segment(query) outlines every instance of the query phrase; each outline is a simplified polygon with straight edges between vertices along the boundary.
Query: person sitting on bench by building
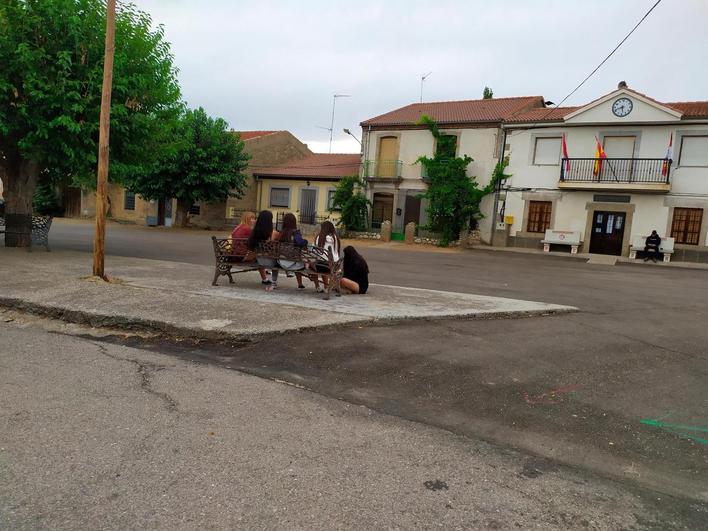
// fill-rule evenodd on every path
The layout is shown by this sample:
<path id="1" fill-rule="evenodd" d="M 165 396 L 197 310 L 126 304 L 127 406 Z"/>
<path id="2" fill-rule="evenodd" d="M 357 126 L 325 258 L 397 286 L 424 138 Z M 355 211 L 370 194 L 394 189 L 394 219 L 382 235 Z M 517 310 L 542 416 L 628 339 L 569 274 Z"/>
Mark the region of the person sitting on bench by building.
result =
<path id="1" fill-rule="evenodd" d="M 657 262 L 657 258 L 659 254 L 659 250 L 661 242 L 661 239 L 656 230 L 653 230 L 650 236 L 647 237 L 645 241 L 645 248 L 644 250 L 646 255 L 644 259 L 645 262 L 651 258 L 655 264 Z"/>

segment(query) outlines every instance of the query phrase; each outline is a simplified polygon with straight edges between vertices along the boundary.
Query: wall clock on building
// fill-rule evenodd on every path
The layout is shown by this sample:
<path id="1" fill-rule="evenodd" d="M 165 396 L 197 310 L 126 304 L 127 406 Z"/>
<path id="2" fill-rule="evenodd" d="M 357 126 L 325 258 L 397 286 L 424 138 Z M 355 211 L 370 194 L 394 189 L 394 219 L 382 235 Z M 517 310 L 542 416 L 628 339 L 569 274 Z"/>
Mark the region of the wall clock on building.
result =
<path id="1" fill-rule="evenodd" d="M 612 105 L 612 112 L 618 117 L 626 117 L 631 112 L 633 108 L 633 104 L 631 100 L 625 97 L 616 100 Z"/>

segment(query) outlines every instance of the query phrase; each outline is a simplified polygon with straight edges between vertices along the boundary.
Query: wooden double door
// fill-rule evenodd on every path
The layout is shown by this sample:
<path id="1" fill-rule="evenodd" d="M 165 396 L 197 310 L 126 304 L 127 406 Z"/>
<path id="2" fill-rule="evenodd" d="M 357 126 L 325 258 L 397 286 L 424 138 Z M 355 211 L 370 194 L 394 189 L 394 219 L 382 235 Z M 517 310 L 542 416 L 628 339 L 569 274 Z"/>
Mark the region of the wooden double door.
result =
<path id="1" fill-rule="evenodd" d="M 593 212 L 593 221 L 592 225 L 589 251 L 592 253 L 620 256 L 622 254 L 626 217 L 626 212 L 598 211 Z"/>

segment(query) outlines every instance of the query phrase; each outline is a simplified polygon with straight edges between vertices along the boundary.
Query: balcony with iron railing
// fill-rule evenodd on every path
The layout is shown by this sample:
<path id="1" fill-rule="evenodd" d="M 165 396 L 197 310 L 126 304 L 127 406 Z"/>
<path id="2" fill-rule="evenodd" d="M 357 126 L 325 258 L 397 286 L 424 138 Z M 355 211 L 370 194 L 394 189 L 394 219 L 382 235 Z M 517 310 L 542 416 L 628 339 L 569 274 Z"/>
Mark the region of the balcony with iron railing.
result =
<path id="1" fill-rule="evenodd" d="M 635 191 L 665 193 L 670 191 L 670 186 L 671 159 L 623 158 L 561 158 L 559 188 L 578 190 L 600 190 Z"/>
<path id="2" fill-rule="evenodd" d="M 397 182 L 402 180 L 402 161 L 398 160 L 366 160 L 364 163 L 364 176 L 367 181 L 374 182 Z"/>

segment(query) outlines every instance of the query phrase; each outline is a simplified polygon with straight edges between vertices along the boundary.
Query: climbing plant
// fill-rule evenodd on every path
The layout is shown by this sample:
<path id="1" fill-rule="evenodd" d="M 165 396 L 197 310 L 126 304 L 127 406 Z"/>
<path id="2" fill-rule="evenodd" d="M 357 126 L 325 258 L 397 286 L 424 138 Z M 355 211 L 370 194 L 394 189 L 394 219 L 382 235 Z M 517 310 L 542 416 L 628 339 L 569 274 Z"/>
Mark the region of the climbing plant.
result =
<path id="1" fill-rule="evenodd" d="M 422 116 L 417 124 L 427 126 L 436 141 L 437 147 L 433 157 L 420 156 L 417 162 L 423 165 L 429 185 L 427 190 L 420 197 L 428 200 L 427 213 L 429 221 L 428 228 L 442 234 L 440 245 L 445 246 L 459 238 L 461 232 L 468 229 L 483 217 L 480 208 L 481 201 L 485 196 L 494 191 L 498 183 L 511 176 L 504 173 L 508 161 L 502 160 L 496 166 L 489 184 L 481 189 L 475 178 L 467 175 L 467 169 L 473 159 L 467 155 L 460 157 L 455 155 L 457 138 L 441 132 L 436 122 L 428 116 Z"/>
<path id="2" fill-rule="evenodd" d="M 365 187 L 365 183 L 357 176 L 348 176 L 342 178 L 337 185 L 332 202 L 330 212 L 340 211 L 340 218 L 338 224 L 349 230 L 358 231 L 365 230 L 368 224 L 368 208 L 371 203 L 361 191 Z"/>

